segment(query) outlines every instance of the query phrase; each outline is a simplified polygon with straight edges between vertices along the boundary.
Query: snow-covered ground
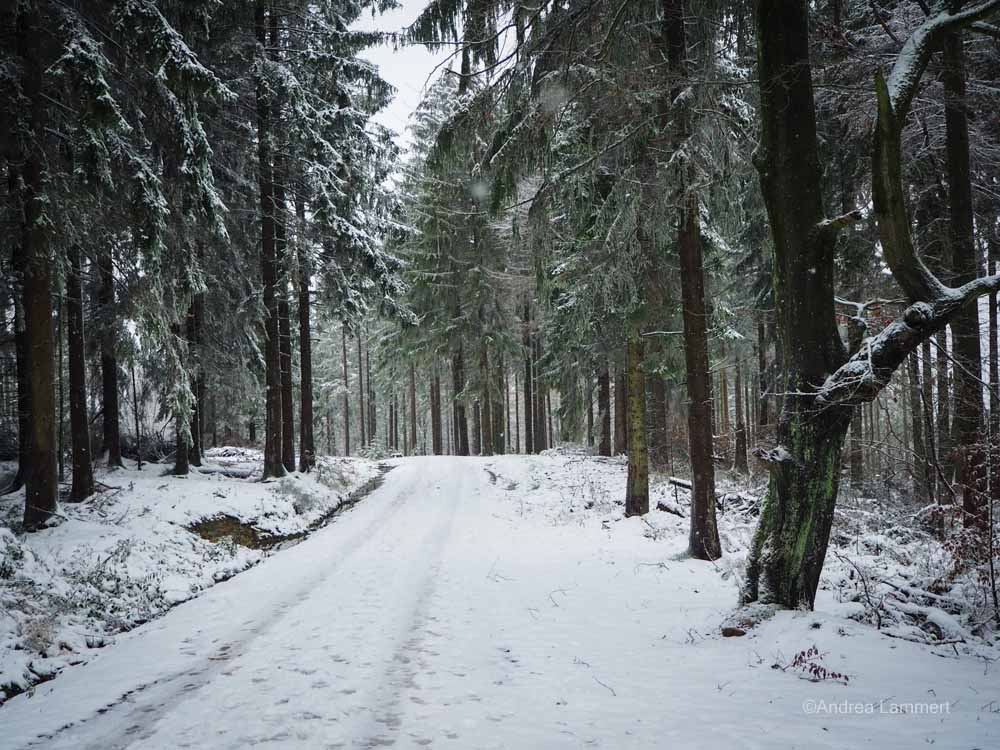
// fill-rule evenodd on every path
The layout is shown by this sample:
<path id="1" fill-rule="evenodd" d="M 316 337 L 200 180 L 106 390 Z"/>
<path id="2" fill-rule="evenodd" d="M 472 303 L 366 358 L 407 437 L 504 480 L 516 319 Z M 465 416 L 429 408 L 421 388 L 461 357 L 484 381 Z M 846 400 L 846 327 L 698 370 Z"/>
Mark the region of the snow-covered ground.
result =
<path id="1" fill-rule="evenodd" d="M 740 562 L 753 523 L 733 508 L 721 519 L 727 558 L 715 564 L 685 559 L 686 519 L 658 510 L 645 519 L 621 517 L 623 466 L 619 461 L 555 455 L 536 457 L 397 459 L 382 488 L 304 541 L 124 635 L 86 664 L 9 701 L 0 711 L 4 748 L 243 748 L 260 744 L 291 748 L 645 748 L 915 748 L 992 748 L 1000 746 L 1000 685 L 990 632 L 976 638 L 967 612 L 900 601 L 966 643 L 931 646 L 886 636 L 869 623 L 852 565 L 903 586 L 925 562 L 902 559 L 901 542 L 887 529 L 883 547 L 842 524 L 838 533 L 859 559 L 832 564 L 815 612 L 781 612 L 741 637 L 722 638 L 719 627 L 735 604 Z M 886 609 L 898 636 L 931 635 Z M 656 498 L 684 509 L 684 493 L 658 484 Z M 888 557 L 892 565 L 880 570 L 867 558 Z"/>
<path id="2" fill-rule="evenodd" d="M 220 517 L 241 523 L 273 538 L 300 534 L 335 509 L 350 492 L 379 474 L 376 464 L 360 459 L 322 459 L 317 471 L 307 475 L 293 474 L 277 482 L 254 482 L 261 466 L 261 452 L 237 448 L 210 449 L 203 466 L 183 479 L 163 474 L 169 467 L 147 463 L 140 472 L 129 462 L 129 468 L 99 475 L 101 492 L 83 504 L 62 504 L 60 521 L 48 530 L 25 536 L 12 533 L 23 510 L 23 491 L 0 499 L 0 701 L 51 677 L 68 665 L 86 662 L 117 634 L 152 619 L 217 582 L 260 562 L 267 552 L 242 546 L 221 526 L 209 541 L 187 529 L 197 522 Z"/>

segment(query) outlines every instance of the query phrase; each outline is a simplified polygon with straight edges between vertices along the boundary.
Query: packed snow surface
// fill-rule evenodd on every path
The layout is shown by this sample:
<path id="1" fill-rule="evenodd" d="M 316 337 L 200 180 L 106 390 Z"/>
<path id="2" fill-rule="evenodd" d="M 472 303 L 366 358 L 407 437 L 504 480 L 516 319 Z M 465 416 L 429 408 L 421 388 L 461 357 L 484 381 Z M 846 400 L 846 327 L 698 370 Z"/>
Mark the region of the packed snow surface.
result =
<path id="1" fill-rule="evenodd" d="M 887 637 L 867 624 L 847 618 L 852 608 L 824 590 L 814 612 L 780 612 L 742 637 L 722 638 L 718 628 L 737 601 L 733 562 L 705 563 L 685 558 L 687 520 L 655 510 L 645 519 L 620 517 L 621 466 L 581 456 L 430 458 L 397 459 L 380 489 L 311 537 L 121 637 L 87 663 L 10 700 L 0 711 L 3 747 L 83 750 L 264 747 L 285 748 L 624 748 L 1000 748 L 1000 666 L 950 646 L 930 647 Z M 727 531 L 724 546 L 736 549 L 739 529 Z M 943 630 L 959 626 L 938 615 Z M 818 676 L 801 664 L 822 666 Z"/>

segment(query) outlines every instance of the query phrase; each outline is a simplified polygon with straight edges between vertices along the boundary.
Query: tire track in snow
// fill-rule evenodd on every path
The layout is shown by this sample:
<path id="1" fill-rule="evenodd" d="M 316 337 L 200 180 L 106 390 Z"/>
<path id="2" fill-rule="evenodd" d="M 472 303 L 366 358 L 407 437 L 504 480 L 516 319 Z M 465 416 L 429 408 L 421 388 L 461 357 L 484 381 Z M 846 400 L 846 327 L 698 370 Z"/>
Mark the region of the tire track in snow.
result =
<path id="1" fill-rule="evenodd" d="M 205 687 L 226 670 L 230 662 L 246 653 L 256 640 L 273 630 L 298 606 L 307 601 L 319 584 L 348 562 L 359 551 L 377 539 L 376 531 L 400 511 L 411 494 L 407 485 L 401 484 L 393 489 L 376 488 L 373 495 L 383 491 L 395 491 L 395 495 L 381 512 L 351 537 L 348 543 L 340 547 L 337 555 L 323 569 L 304 579 L 262 619 L 249 628 L 240 630 L 237 636 L 205 655 L 197 664 L 133 688 L 123 693 L 115 700 L 87 718 L 64 725 L 54 732 L 40 735 L 21 747 L 26 750 L 41 746 L 54 750 L 64 747 L 76 750 L 124 750 L 146 735 L 146 731 L 178 703 Z M 112 729 L 98 738 L 75 736 L 80 728 L 85 732 L 98 721 L 112 723 Z M 345 520 L 355 513 L 356 505 L 345 512 Z M 321 542 L 321 537 L 314 536 L 311 541 Z"/>

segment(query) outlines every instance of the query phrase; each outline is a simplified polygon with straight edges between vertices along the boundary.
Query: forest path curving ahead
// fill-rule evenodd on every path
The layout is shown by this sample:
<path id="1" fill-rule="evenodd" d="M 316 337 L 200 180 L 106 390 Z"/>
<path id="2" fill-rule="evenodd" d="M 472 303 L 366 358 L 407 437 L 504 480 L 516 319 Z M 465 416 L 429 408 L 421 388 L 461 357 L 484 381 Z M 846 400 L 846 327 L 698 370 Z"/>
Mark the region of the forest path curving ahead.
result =
<path id="1" fill-rule="evenodd" d="M 894 651 L 870 628 L 822 613 L 786 613 L 747 638 L 719 639 L 717 626 L 736 599 L 735 583 L 716 566 L 682 557 L 685 523 L 675 517 L 614 520 L 616 495 L 570 458 L 513 456 L 489 458 L 428 457 L 398 460 L 380 489 L 304 541 L 125 636 L 87 663 L 0 708 L 0 748 L 62 750 L 225 750 L 254 747 L 299 749 L 418 748 L 549 750 L 563 748 L 908 747 L 960 738 L 964 747 L 989 746 L 1000 722 L 971 721 L 993 675 L 973 679 L 967 665 L 946 661 L 902 641 Z M 816 716 L 803 711 L 804 701 L 926 700 L 931 683 L 939 700 L 954 700 L 961 709 L 944 717 Z M 851 685 L 809 683 L 770 666 L 815 643 L 830 665 L 852 673 Z"/>

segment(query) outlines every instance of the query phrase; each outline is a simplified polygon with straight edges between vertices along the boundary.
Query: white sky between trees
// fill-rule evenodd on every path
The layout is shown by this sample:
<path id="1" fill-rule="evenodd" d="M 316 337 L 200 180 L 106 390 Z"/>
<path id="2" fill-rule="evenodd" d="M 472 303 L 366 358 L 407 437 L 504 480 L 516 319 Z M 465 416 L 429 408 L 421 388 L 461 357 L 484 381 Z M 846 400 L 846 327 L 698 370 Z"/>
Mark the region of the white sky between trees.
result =
<path id="1" fill-rule="evenodd" d="M 396 132 L 396 142 L 405 148 L 410 140 L 406 130 L 410 114 L 416 109 L 422 99 L 425 87 L 440 71 L 435 71 L 436 66 L 446 61 L 451 51 L 447 49 L 432 53 L 419 44 L 396 49 L 390 44 L 368 49 L 359 55 L 378 66 L 381 76 L 396 89 L 395 97 L 389 106 L 375 116 L 375 120 Z M 354 28 L 361 30 L 397 31 L 412 23 L 427 4 L 426 0 L 400 0 L 400 8 L 374 17 L 368 11 L 355 23 Z"/>

